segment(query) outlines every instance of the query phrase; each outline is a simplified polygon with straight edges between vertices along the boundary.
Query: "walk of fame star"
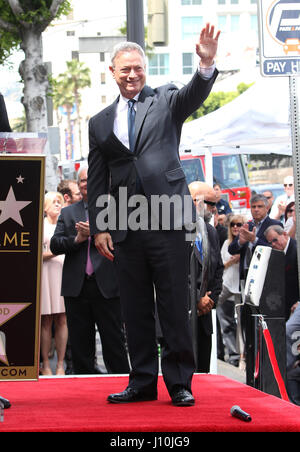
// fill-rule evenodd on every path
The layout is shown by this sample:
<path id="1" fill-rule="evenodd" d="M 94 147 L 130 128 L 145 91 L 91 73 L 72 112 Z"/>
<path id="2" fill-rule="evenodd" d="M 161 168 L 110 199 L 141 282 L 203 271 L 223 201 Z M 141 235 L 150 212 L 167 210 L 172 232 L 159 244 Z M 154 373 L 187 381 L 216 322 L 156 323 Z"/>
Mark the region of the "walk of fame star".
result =
<path id="1" fill-rule="evenodd" d="M 25 207 L 33 201 L 17 201 L 13 189 L 11 185 L 9 191 L 5 201 L 0 201 L 0 208 L 1 212 L 0 217 L 0 224 L 4 223 L 4 222 L 10 218 L 22 226 L 23 226 L 22 217 L 21 219 L 20 211 Z"/>
<path id="2" fill-rule="evenodd" d="M 12 318 L 28 307 L 31 303 L 0 303 L 0 326 L 4 324 Z M 0 362 L 2 362 L 7 365 L 9 365 L 8 360 L 6 355 L 5 340 L 5 335 L 4 333 L 0 331 Z"/>

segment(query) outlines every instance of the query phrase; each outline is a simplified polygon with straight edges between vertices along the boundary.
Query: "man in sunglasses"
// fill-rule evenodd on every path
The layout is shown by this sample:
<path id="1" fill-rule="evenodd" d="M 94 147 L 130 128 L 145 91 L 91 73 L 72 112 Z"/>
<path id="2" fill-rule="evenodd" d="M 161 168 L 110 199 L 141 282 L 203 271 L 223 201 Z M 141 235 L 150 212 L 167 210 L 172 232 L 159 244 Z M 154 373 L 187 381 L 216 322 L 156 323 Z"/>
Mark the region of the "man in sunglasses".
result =
<path id="1" fill-rule="evenodd" d="M 209 246 L 209 269 L 207 275 L 207 290 L 204 296 L 200 298 L 200 290 L 202 278 L 203 262 L 203 257 L 201 247 L 197 239 L 193 245 L 191 260 L 193 266 L 195 263 L 197 278 L 197 307 L 198 311 L 197 334 L 198 347 L 196 372 L 207 373 L 210 371 L 210 360 L 212 345 L 213 324 L 212 319 L 211 310 L 216 307 L 218 299 L 222 289 L 222 280 L 224 267 L 221 257 L 219 239 L 217 231 L 210 223 L 212 217 L 216 210 L 216 202 L 217 200 L 215 192 L 212 187 L 205 183 L 200 181 L 195 181 L 189 184 L 189 189 L 197 211 L 198 215 L 203 215 L 207 231 L 207 235 Z"/>
<path id="2" fill-rule="evenodd" d="M 280 220 L 284 221 L 284 215 L 286 206 L 291 202 L 295 201 L 294 192 L 294 180 L 293 176 L 286 176 L 283 182 L 284 194 L 278 196 L 275 200 L 270 213 L 270 218 Z"/>

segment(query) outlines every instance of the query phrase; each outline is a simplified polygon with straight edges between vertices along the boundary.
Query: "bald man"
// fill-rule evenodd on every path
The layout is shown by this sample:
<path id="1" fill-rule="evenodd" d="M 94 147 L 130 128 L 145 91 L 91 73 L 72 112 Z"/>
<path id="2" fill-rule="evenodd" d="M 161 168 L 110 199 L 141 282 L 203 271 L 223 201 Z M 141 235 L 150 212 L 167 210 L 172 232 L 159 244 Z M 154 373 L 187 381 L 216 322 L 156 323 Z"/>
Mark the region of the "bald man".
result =
<path id="1" fill-rule="evenodd" d="M 213 328 L 211 310 L 216 307 L 217 301 L 222 289 L 223 264 L 220 252 L 220 248 L 218 235 L 214 227 L 209 224 L 215 209 L 217 199 L 215 191 L 206 183 L 198 181 L 194 181 L 189 185 L 189 189 L 199 215 L 203 215 L 207 230 L 209 249 L 210 264 L 207 285 L 207 290 L 205 296 L 200 297 L 201 277 L 202 263 L 201 254 L 197 246 L 197 241 L 193 245 L 191 259 L 195 259 L 197 274 L 197 292 L 199 296 L 197 300 L 198 318 L 197 333 L 198 351 L 196 372 L 210 372 L 210 359 L 211 353 Z"/>

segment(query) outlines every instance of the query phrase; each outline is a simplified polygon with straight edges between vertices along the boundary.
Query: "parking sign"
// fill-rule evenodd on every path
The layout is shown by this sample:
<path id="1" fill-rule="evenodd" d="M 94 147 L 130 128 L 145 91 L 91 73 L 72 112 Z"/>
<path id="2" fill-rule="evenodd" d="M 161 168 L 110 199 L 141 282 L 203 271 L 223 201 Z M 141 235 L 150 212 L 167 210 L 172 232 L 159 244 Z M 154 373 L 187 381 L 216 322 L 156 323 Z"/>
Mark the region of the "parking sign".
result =
<path id="1" fill-rule="evenodd" d="M 259 0 L 258 8 L 259 14 L 260 48 L 261 73 L 265 76 L 295 76 L 300 75 L 300 0 Z"/>

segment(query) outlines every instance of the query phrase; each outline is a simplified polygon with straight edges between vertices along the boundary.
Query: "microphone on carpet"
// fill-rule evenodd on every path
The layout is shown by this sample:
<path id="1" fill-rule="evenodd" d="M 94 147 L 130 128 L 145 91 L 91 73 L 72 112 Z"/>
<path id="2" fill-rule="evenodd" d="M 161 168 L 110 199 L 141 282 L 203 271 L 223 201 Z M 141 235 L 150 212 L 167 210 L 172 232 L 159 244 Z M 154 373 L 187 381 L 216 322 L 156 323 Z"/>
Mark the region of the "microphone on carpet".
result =
<path id="1" fill-rule="evenodd" d="M 250 422 L 252 420 L 251 415 L 242 410 L 239 406 L 235 405 L 231 408 L 230 412 L 232 416 L 237 418 L 246 422 Z"/>

